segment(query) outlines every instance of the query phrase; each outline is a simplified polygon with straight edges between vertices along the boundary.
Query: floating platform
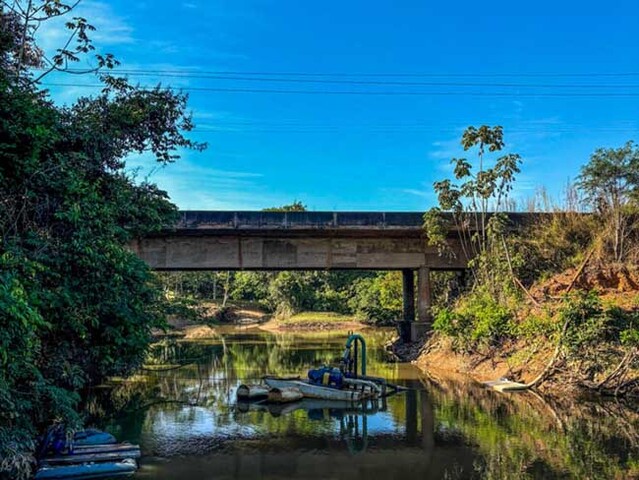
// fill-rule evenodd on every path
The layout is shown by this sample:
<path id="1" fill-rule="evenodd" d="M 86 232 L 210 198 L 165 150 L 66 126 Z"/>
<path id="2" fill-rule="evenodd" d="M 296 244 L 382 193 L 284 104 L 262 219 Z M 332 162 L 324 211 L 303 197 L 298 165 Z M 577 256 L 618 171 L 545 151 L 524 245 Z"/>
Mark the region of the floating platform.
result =
<path id="1" fill-rule="evenodd" d="M 266 376 L 263 381 L 271 388 L 283 389 L 292 388 L 298 389 L 302 393 L 304 398 L 312 398 L 330 400 L 355 402 L 377 396 L 377 391 L 374 385 L 356 384 L 350 384 L 347 388 L 339 389 L 315 384 L 296 378 L 283 378 Z"/>

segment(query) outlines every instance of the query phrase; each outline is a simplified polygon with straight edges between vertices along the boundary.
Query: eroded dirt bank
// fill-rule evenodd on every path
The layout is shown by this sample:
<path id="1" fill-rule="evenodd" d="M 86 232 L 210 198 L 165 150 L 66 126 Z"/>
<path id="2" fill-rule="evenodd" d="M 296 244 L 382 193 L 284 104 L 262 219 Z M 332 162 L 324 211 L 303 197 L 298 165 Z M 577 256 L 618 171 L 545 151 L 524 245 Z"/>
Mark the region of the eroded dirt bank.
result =
<path id="1" fill-rule="evenodd" d="M 480 382 L 504 378 L 523 383 L 530 383 L 543 373 L 543 381 L 538 384 L 537 389 L 551 393 L 575 392 L 587 390 L 607 395 L 627 394 L 635 397 L 639 392 L 639 372 L 637 348 L 630 345 L 593 345 L 591 352 L 583 352 L 585 356 L 591 356 L 590 363 L 577 361 L 564 355 L 558 343 L 560 336 L 546 337 L 508 338 L 496 345 L 479 348 L 469 351 L 459 347 L 452 339 L 437 332 L 432 332 L 418 341 L 408 345 L 394 344 L 391 348 L 396 356 L 405 361 L 410 361 L 426 372 L 439 372 L 443 374 L 461 374 Z M 556 323 L 557 331 L 561 329 L 562 316 L 558 312 L 569 290 L 574 294 L 592 291 L 596 292 L 605 308 L 617 309 L 632 314 L 639 312 L 639 269 L 600 267 L 586 269 L 580 273 L 573 269 L 563 272 L 533 286 L 530 290 L 530 294 L 516 315 L 515 321 L 523 321 L 532 316 L 545 317 Z M 621 366 L 625 370 L 624 376 L 618 379 L 614 377 Z M 604 382 L 609 378 L 616 381 Z M 599 355 L 600 364 L 596 364 Z"/>

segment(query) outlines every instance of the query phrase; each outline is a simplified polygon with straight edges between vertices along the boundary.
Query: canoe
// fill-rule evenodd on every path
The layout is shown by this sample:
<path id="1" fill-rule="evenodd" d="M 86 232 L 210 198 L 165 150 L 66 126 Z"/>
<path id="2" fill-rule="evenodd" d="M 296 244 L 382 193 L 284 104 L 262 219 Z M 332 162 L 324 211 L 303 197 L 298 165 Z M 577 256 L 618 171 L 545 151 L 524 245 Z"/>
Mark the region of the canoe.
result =
<path id="1" fill-rule="evenodd" d="M 267 398 L 270 389 L 263 385 L 249 385 L 241 384 L 237 389 L 236 395 L 238 399 L 249 400 L 264 398 Z"/>
<path id="2" fill-rule="evenodd" d="M 40 460 L 40 465 L 65 465 L 92 462 L 117 462 L 123 460 L 140 458 L 141 454 L 139 447 L 135 446 L 134 448 L 118 451 L 111 451 L 95 453 L 81 453 L 83 452 L 68 454 L 56 455 L 45 457 Z"/>
<path id="3" fill-rule="evenodd" d="M 115 478 L 133 475 L 137 469 L 137 464 L 132 459 L 119 462 L 95 463 L 57 466 L 44 466 L 39 468 L 35 476 L 35 480 L 54 479 L 84 479 Z"/>
<path id="4" fill-rule="evenodd" d="M 275 403 L 288 403 L 297 401 L 302 399 L 304 395 L 302 393 L 299 389 L 295 388 L 272 388 L 268 393 L 268 401 Z"/>
<path id="5" fill-rule="evenodd" d="M 329 400 L 348 401 L 359 401 L 363 399 L 368 398 L 375 394 L 358 389 L 338 389 L 314 384 L 298 379 L 289 379 L 266 376 L 263 381 L 271 388 L 276 388 L 280 389 L 289 388 L 296 388 L 302 393 L 305 398 L 316 398 Z"/>
<path id="6" fill-rule="evenodd" d="M 112 435 L 106 432 L 101 431 L 96 429 L 85 429 L 87 430 L 79 431 L 74 434 L 73 442 L 75 446 L 82 445 L 92 445 L 115 444 L 117 439 Z"/>
<path id="7" fill-rule="evenodd" d="M 487 387 L 503 393 L 508 392 L 524 391 L 528 389 L 528 386 L 524 384 L 518 382 L 514 382 L 506 379 L 501 379 L 499 380 L 482 382 Z"/>
<path id="8" fill-rule="evenodd" d="M 73 450 L 69 454 L 73 455 L 84 454 L 107 453 L 114 452 L 133 451 L 138 453 L 138 456 L 133 455 L 129 458 L 138 458 L 139 455 L 140 447 L 127 442 L 124 442 L 116 444 L 92 445 L 73 445 Z"/>

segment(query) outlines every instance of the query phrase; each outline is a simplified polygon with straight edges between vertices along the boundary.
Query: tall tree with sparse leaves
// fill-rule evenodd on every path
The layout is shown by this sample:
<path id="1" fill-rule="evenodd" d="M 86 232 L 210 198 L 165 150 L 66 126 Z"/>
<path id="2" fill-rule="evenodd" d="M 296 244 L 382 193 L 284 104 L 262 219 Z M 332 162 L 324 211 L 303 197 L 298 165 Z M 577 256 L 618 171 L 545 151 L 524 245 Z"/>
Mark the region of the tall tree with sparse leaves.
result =
<path id="1" fill-rule="evenodd" d="M 490 264 L 497 253 L 502 247 L 502 235 L 507 219 L 504 215 L 499 214 L 504 210 L 513 187 L 516 175 L 520 172 L 521 156 L 515 153 L 508 153 L 493 159 L 488 156 L 502 151 L 505 145 L 502 126 L 491 127 L 484 125 L 477 128 L 472 126 L 466 129 L 461 138 L 461 144 L 465 152 L 476 148 L 477 158 L 476 166 L 467 158 L 452 158 L 454 180 L 444 179 L 434 183 L 434 189 L 437 194 L 439 206 L 428 211 L 424 217 L 424 225 L 430 244 L 439 246 L 446 251 L 446 235 L 453 225 L 458 232 L 463 255 L 468 259 L 476 280 L 485 283 L 493 281 Z"/>

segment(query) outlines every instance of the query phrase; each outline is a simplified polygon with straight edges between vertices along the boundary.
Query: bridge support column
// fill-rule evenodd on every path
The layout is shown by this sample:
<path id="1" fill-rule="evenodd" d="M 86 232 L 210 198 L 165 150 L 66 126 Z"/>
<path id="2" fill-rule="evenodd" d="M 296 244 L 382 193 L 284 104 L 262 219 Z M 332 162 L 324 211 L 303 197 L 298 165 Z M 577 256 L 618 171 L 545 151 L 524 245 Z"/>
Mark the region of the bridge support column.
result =
<path id="1" fill-rule="evenodd" d="M 403 269 L 402 274 L 403 300 L 403 317 L 399 325 L 400 327 L 400 335 L 403 341 L 410 342 L 412 337 L 411 331 L 412 325 L 415 321 L 415 294 L 414 271 L 410 269 Z"/>
<path id="2" fill-rule="evenodd" d="M 413 270 L 406 269 L 402 271 L 403 277 L 403 320 L 412 322 L 415 321 L 415 299 L 414 274 Z"/>
<path id="3" fill-rule="evenodd" d="M 418 289 L 417 307 L 418 321 L 413 323 L 411 330 L 411 341 L 415 341 L 422 335 L 430 330 L 432 326 L 431 301 L 431 297 L 430 268 L 422 267 L 418 271 Z"/>

